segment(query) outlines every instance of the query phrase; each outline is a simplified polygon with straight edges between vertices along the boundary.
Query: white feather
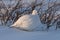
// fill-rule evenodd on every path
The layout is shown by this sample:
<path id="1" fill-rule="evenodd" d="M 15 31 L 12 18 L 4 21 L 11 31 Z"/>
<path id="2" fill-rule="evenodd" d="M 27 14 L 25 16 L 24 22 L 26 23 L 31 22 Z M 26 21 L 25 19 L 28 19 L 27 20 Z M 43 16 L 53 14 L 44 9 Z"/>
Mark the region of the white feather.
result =
<path id="1" fill-rule="evenodd" d="M 40 20 L 36 10 L 34 10 L 32 14 L 28 15 L 25 15 L 19 18 L 12 26 L 22 28 L 20 29 L 28 30 L 32 30 L 36 28 L 40 25 Z M 35 12 L 35 13 L 34 14 L 34 12 Z"/>

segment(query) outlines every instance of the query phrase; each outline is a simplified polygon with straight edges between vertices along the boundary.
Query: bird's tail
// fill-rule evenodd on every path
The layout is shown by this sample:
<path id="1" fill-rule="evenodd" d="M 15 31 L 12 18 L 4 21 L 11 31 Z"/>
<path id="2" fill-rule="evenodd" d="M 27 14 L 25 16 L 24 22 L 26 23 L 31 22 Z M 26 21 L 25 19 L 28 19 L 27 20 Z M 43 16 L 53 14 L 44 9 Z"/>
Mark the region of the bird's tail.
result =
<path id="1" fill-rule="evenodd" d="M 13 24 L 9 27 L 13 27 L 12 28 L 16 26 L 15 23 Z"/>

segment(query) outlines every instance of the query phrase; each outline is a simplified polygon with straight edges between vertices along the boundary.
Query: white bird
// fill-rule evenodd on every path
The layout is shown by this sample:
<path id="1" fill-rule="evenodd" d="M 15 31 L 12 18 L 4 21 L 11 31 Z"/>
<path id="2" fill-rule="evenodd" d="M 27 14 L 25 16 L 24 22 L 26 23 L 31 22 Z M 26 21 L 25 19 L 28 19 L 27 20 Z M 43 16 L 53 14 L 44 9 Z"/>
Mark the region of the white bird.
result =
<path id="1" fill-rule="evenodd" d="M 19 18 L 13 25 L 10 26 L 15 27 L 17 27 L 21 29 L 27 30 L 31 30 L 30 31 L 35 29 L 40 26 L 40 20 L 38 14 L 36 10 L 33 10 L 32 14 L 28 15 L 24 15 Z"/>

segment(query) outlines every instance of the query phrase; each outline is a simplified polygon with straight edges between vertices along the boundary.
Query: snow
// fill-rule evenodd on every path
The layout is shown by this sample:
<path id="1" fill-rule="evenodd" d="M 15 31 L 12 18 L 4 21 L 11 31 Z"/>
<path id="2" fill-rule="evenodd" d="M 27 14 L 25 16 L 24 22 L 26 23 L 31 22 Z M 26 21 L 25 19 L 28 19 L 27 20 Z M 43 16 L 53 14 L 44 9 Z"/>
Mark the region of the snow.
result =
<path id="1" fill-rule="evenodd" d="M 56 32 L 56 30 L 52 31 L 47 31 L 49 32 L 45 31 L 40 31 L 28 32 L 19 30 L 12 28 L 10 28 L 6 26 L 0 26 L 0 40 L 60 40 L 60 31 L 57 30 Z"/>
<path id="2" fill-rule="evenodd" d="M 0 26 L 0 40 L 60 40 L 60 30 L 54 30 L 55 28 L 54 28 L 55 26 L 54 26 L 52 28 L 50 28 L 50 30 L 47 32 L 47 31 L 42 31 L 40 30 L 40 31 L 30 31 L 30 32 L 29 31 L 22 31 L 23 30 L 15 29 L 15 28 L 11 28 L 9 26 Z M 41 22 L 38 25 L 39 25 L 38 27 L 41 27 L 39 29 L 42 27 L 43 28 L 43 27 L 46 27 L 46 25 L 41 24 Z M 29 3 L 32 2 L 33 0 L 30 0 L 28 1 L 26 0 L 24 1 L 24 3 Z M 5 2 L 8 7 L 8 4 L 10 4 L 11 3 L 5 0 Z M 36 18 L 34 18 L 35 21 L 34 22 L 36 22 L 36 20 L 37 20 L 37 22 L 39 22 L 39 20 L 37 20 L 37 19 L 40 19 L 38 18 L 36 19 Z M 32 17 L 30 13 L 30 16 L 28 18 L 33 17 L 34 16 L 35 17 L 34 13 Z M 11 5 L 15 6 L 13 5 L 15 2 L 12 2 Z M 57 11 L 58 13 L 55 14 L 60 14 L 60 12 L 59 11 Z M 33 25 L 35 26 L 34 23 L 32 24 Z M 27 16 L 27 15 L 24 15 L 24 16 Z M 30 21 L 29 21 L 29 24 L 30 24 Z M 51 29 L 54 28 L 53 30 Z M 7 4 L 7 2 L 9 3 Z M 44 7 L 43 9 L 45 9 Z M 31 18 L 33 20 L 33 18 Z M 29 27 L 29 28 L 32 29 Z M 27 1 L 27 2 L 26 1 Z M 17 3 L 17 2 L 16 2 Z M 44 4 L 45 4 L 45 3 Z M 30 19 L 29 20 L 30 20 Z M 22 21 L 22 20 L 21 20 Z M 19 22 L 19 21 L 18 21 Z M 34 28 L 34 27 L 33 27 Z"/>
<path id="3" fill-rule="evenodd" d="M 33 2 L 35 2 L 35 0 L 22 0 L 22 3 L 26 3 L 31 4 Z"/>
<path id="4" fill-rule="evenodd" d="M 60 13 L 60 11 L 56 11 L 55 15 L 59 15 Z"/>
<path id="5" fill-rule="evenodd" d="M 18 29 L 12 28 L 11 28 L 8 26 L 9 27 L 5 26 L 0 26 L 0 40 L 60 40 L 60 30 L 49 30 L 48 32 L 46 31 L 29 31 L 31 32 L 27 31 L 23 31 Z M 40 23 L 40 26 L 46 27 L 46 26 Z M 33 13 L 33 15 L 34 15 L 34 14 Z"/>
<path id="6" fill-rule="evenodd" d="M 2 0 L 3 2 L 6 6 L 7 7 L 9 7 L 10 4 L 11 7 L 15 7 L 18 1 L 19 0 L 15 1 L 17 0 Z"/>
<path id="7" fill-rule="evenodd" d="M 41 25 L 40 20 L 40 19 L 38 14 L 36 10 L 33 10 L 32 14 L 28 15 L 24 15 L 17 20 L 12 26 L 13 27 L 19 27 L 20 29 L 29 30 L 29 31 L 32 30 L 36 30 L 36 29 L 41 27 L 40 23 Z M 40 29 L 39 28 L 39 30 L 40 30 Z"/>

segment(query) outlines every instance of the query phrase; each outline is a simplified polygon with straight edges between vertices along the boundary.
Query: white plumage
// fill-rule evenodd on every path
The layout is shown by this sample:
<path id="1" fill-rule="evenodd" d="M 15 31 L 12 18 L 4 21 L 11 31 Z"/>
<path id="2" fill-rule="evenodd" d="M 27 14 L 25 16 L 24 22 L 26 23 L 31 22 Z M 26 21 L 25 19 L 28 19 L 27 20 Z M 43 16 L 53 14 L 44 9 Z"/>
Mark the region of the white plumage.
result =
<path id="1" fill-rule="evenodd" d="M 37 28 L 37 26 L 38 28 L 40 24 L 40 20 L 38 14 L 36 10 L 33 10 L 32 14 L 28 15 L 25 15 L 19 18 L 12 26 L 15 27 L 19 27 L 20 29 L 29 30 L 33 30 Z"/>

